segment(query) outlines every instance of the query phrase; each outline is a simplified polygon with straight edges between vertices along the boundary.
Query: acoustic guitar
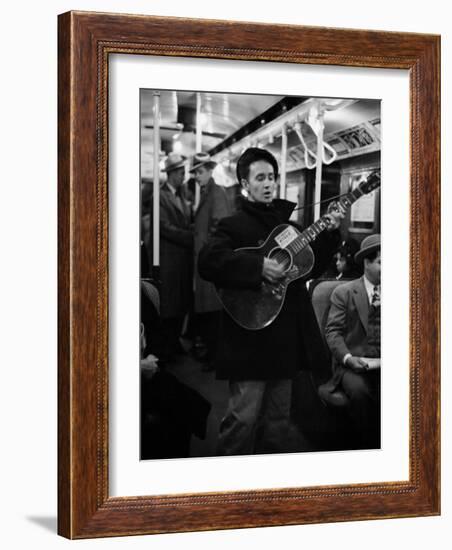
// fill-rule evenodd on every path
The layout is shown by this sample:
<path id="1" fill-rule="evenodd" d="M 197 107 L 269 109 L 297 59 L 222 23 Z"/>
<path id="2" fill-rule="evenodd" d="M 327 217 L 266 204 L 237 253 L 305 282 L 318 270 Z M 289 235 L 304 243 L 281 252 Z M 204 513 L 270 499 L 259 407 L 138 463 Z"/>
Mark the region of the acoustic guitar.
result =
<path id="1" fill-rule="evenodd" d="M 331 221 L 327 216 L 322 216 L 302 232 L 292 225 L 288 224 L 282 224 L 273 229 L 263 244 L 258 247 L 249 247 L 237 249 L 237 251 L 246 252 L 274 259 L 283 267 L 285 277 L 275 284 L 264 280 L 259 288 L 253 289 L 242 289 L 224 288 L 217 289 L 220 300 L 228 314 L 243 328 L 251 330 L 259 330 L 270 325 L 277 317 L 283 306 L 288 285 L 295 280 L 308 277 L 314 265 L 315 259 L 313 251 L 310 245 L 323 231 L 327 229 Z M 354 189 L 335 203 L 344 209 L 348 208 L 361 197 L 379 188 L 381 179 L 379 171 L 373 171 L 366 180 L 362 182 Z"/>

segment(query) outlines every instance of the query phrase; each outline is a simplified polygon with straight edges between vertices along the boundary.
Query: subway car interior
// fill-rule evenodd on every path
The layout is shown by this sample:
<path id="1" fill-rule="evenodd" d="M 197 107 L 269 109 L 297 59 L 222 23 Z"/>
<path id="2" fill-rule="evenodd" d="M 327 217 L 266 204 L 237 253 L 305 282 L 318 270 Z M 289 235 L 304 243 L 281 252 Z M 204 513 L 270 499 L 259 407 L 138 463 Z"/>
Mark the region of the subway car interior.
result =
<path id="1" fill-rule="evenodd" d="M 221 329 L 205 338 L 197 305 L 201 284 L 197 271 L 197 216 L 203 201 L 203 188 L 198 179 L 196 166 L 207 166 L 216 185 L 220 187 L 234 213 L 248 193 L 237 177 L 237 161 L 248 148 L 265 149 L 273 155 L 279 167 L 279 176 L 275 184 L 274 197 L 295 203 L 289 220 L 301 230 L 311 227 L 335 205 L 380 169 L 381 140 L 380 135 L 381 115 L 380 102 L 374 99 L 305 97 L 143 89 L 140 94 L 141 232 L 141 436 L 141 459 L 217 456 L 218 433 L 228 404 L 229 380 L 216 377 L 215 352 L 209 353 L 209 338 L 221 338 Z M 342 208 L 339 244 L 321 277 L 303 279 L 311 299 L 327 359 L 319 362 L 318 369 L 298 372 L 292 382 L 290 425 L 284 452 L 311 452 L 360 449 L 348 425 L 346 407 L 325 401 L 318 389 L 332 376 L 332 360 L 323 334 L 331 293 L 338 281 L 361 277 L 360 267 L 352 262 L 365 237 L 380 233 L 380 187 Z M 171 240 L 174 223 L 161 208 L 172 172 L 183 167 L 180 191 L 174 188 L 168 196 L 183 202 L 184 230 L 193 233 L 194 246 L 185 256 L 190 294 L 178 312 L 179 324 L 165 322 L 167 307 L 173 307 L 178 285 L 177 279 L 185 268 L 178 266 L 176 256 L 170 256 L 170 267 L 165 267 L 166 239 Z M 345 272 L 342 263 L 346 253 L 350 262 Z M 214 317 L 204 316 L 208 323 Z"/>

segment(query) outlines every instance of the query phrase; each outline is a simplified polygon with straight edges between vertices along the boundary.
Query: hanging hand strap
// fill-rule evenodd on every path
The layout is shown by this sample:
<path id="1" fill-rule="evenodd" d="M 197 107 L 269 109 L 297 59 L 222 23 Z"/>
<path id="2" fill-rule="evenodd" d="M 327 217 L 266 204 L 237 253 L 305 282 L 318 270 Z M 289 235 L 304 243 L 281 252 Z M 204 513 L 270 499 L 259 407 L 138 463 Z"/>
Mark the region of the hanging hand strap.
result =
<path id="1" fill-rule="evenodd" d="M 320 109 L 320 105 L 317 103 L 310 108 L 306 122 L 311 128 L 318 140 L 322 124 L 324 126 L 323 116 L 321 116 Z M 326 141 L 323 141 L 322 146 L 322 163 L 328 165 L 334 162 L 337 158 L 337 153 L 333 147 L 329 145 Z"/>
<path id="2" fill-rule="evenodd" d="M 298 136 L 300 140 L 302 146 L 304 150 L 304 159 L 306 168 L 311 169 L 316 168 L 317 157 L 315 153 L 307 147 L 306 143 L 303 136 L 301 129 L 301 123 L 297 121 L 294 125 L 294 129 Z M 314 161 L 313 163 L 310 162 L 309 157 L 313 157 Z"/>

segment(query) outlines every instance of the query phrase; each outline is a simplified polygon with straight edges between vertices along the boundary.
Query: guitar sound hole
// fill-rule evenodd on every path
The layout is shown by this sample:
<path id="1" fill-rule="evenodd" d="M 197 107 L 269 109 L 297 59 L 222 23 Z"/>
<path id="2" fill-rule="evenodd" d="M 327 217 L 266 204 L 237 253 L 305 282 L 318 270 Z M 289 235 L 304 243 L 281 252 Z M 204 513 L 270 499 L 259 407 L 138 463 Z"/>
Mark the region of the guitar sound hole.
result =
<path id="1" fill-rule="evenodd" d="M 268 255 L 269 259 L 270 258 L 277 261 L 283 268 L 286 273 L 291 267 L 293 262 L 291 254 L 286 250 L 282 249 L 278 247 L 273 248 Z"/>

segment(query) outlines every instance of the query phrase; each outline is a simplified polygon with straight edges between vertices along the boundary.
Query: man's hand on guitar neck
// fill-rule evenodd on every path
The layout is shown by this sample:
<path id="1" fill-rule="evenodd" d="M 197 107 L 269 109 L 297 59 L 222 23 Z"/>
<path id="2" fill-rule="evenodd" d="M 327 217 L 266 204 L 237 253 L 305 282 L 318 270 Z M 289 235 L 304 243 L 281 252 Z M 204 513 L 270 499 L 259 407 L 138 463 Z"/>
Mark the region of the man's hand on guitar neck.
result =
<path id="1" fill-rule="evenodd" d="M 341 204 L 336 202 L 333 202 L 328 205 L 327 214 L 323 217 L 330 221 L 327 230 L 330 231 L 339 228 L 342 219 L 344 219 L 346 210 Z"/>
<path id="2" fill-rule="evenodd" d="M 277 261 L 270 258 L 264 257 L 263 268 L 262 275 L 264 279 L 273 284 L 275 284 L 284 277 L 284 268 Z"/>

